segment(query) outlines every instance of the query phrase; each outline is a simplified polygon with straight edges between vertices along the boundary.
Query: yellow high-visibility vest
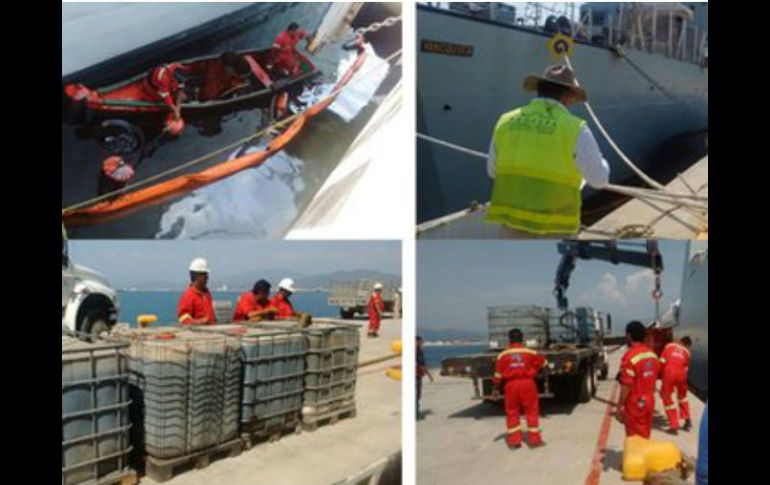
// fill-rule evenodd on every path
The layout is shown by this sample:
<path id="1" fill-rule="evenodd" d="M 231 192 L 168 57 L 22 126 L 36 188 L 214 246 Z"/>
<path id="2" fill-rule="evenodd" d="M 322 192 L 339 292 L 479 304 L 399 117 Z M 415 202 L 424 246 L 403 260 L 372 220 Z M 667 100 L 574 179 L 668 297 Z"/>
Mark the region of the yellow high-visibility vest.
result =
<path id="1" fill-rule="evenodd" d="M 573 234 L 579 231 L 580 224 L 582 176 L 574 159 L 574 153 L 578 138 L 585 121 L 573 115 L 563 106 L 555 102 L 542 99 L 534 99 L 528 105 L 502 115 L 497 123 L 493 137 L 496 154 L 495 180 L 486 222 L 501 223 L 516 229 L 538 234 L 564 233 Z"/>

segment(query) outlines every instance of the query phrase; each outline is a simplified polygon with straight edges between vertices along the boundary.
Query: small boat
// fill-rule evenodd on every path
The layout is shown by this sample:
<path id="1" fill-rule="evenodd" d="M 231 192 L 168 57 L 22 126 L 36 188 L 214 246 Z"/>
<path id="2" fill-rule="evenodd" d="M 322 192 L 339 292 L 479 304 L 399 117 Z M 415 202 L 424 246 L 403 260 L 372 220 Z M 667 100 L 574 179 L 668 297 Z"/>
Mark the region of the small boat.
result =
<path id="1" fill-rule="evenodd" d="M 313 78 L 321 73 L 304 54 L 298 53 L 301 69 L 298 75 L 287 77 L 282 76 L 270 67 L 271 49 L 261 50 L 247 50 L 238 52 L 248 62 L 251 72 L 257 81 L 250 84 L 228 75 L 217 54 L 183 61 L 184 65 L 190 67 L 191 80 L 185 83 L 184 91 L 186 99 L 181 104 L 182 116 L 203 115 L 223 111 L 249 103 L 269 104 L 274 94 L 289 89 Z M 70 119 L 80 118 L 87 111 L 104 116 L 148 115 L 167 114 L 169 110 L 155 90 L 147 82 L 148 73 L 142 73 L 122 82 L 93 90 L 81 84 L 67 84 L 64 88 Z"/>

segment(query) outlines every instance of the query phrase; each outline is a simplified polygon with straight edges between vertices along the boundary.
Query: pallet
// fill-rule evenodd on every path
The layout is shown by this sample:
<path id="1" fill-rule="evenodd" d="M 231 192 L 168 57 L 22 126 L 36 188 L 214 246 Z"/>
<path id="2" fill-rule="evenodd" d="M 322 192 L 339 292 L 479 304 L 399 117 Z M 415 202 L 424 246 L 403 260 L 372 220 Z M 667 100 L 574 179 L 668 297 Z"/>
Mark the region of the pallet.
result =
<path id="1" fill-rule="evenodd" d="M 340 419 L 353 418 L 356 416 L 356 406 L 354 401 L 341 405 L 334 405 L 330 406 L 325 410 L 320 411 L 310 414 L 303 413 L 302 421 L 302 427 L 303 431 L 312 432 L 316 430 L 319 426 L 336 424 Z"/>
<path id="2" fill-rule="evenodd" d="M 136 472 L 132 470 L 126 472 L 119 477 L 115 477 L 115 479 L 111 481 L 106 481 L 100 482 L 100 485 L 136 485 L 138 482 L 138 476 Z"/>
<path id="3" fill-rule="evenodd" d="M 228 457 L 234 457 L 239 455 L 242 450 L 241 440 L 237 438 L 227 442 L 202 450 L 178 457 L 167 459 L 156 458 L 149 455 L 145 457 L 145 474 L 156 482 L 163 482 L 172 478 L 176 468 L 190 464 L 199 469 L 207 467 L 212 459 L 221 458 L 224 454 Z"/>
<path id="4" fill-rule="evenodd" d="M 248 430 L 248 425 L 244 426 L 241 435 L 241 440 L 243 444 L 243 448 L 247 450 L 258 444 L 266 442 L 274 442 L 285 436 L 295 433 L 298 434 L 302 431 L 299 416 L 284 425 L 278 425 L 266 428 Z"/>
<path id="5" fill-rule="evenodd" d="M 136 471 L 128 469 L 121 472 L 113 472 L 106 476 L 96 479 L 92 479 L 85 482 L 78 482 L 84 485 L 136 485 L 138 482 L 138 475 Z M 64 479 L 62 483 L 70 483 Z"/>

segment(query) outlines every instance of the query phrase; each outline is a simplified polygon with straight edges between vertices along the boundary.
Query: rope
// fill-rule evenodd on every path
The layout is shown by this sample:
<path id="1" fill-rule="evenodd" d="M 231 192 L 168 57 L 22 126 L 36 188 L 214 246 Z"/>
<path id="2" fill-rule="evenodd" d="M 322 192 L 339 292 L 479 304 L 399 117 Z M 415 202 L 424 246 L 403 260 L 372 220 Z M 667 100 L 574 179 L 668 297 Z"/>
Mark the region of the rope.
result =
<path id="1" fill-rule="evenodd" d="M 584 103 L 587 111 L 599 130 L 602 134 L 608 143 L 618 155 L 625 164 L 638 176 L 649 185 L 660 190 L 665 190 L 664 186 L 653 179 L 646 174 L 633 163 L 617 145 L 599 120 L 587 99 Z M 575 71 L 568 56 L 564 54 L 564 58 L 569 68 L 574 72 Z M 575 83 L 580 86 L 576 76 Z"/>
<path id="2" fill-rule="evenodd" d="M 690 230 L 696 232 L 702 231 L 673 214 L 675 210 L 680 209 L 685 210 L 698 218 L 704 223 L 708 222 L 702 213 L 708 211 L 708 197 L 696 194 L 706 187 L 707 183 L 702 185 L 696 192 L 687 182 L 685 185 L 691 193 L 680 193 L 664 190 L 648 189 L 610 184 L 600 187 L 604 190 L 635 198 L 662 213 L 649 224 L 628 224 L 613 232 L 598 230 L 582 226 L 581 230 L 586 232 L 600 234 L 612 237 L 650 237 L 654 232 L 652 226 L 658 222 L 664 217 L 670 217 Z M 417 138 L 463 153 L 480 158 L 487 159 L 487 154 L 417 132 Z M 674 206 L 666 209 L 652 202 L 671 204 Z M 684 181 L 679 173 L 679 178 Z"/>
<path id="3" fill-rule="evenodd" d="M 230 144 L 215 150 L 202 156 L 170 169 L 124 187 L 102 195 L 72 205 L 62 209 L 62 214 L 72 211 L 77 210 L 134 190 L 155 181 L 199 164 L 210 159 L 217 155 L 243 145 L 266 134 L 291 123 L 304 113 L 304 111 L 292 115 L 269 126 L 253 134 L 242 138 Z M 348 83 L 331 92 L 326 98 L 337 96 L 342 90 L 350 84 L 360 80 L 378 69 L 379 68 L 373 68 L 358 75 Z M 402 50 L 400 49 L 384 59 L 385 62 L 390 62 L 392 59 L 401 54 Z"/>
<path id="4" fill-rule="evenodd" d="M 371 365 L 393 359 L 402 357 L 400 353 L 394 353 L 383 356 L 359 362 L 357 366 L 359 368 L 365 367 Z"/>
<path id="5" fill-rule="evenodd" d="M 420 138 L 433 143 L 467 154 L 485 159 L 487 159 L 488 155 L 484 153 L 444 141 L 418 132 L 416 134 L 417 138 Z"/>
<path id="6" fill-rule="evenodd" d="M 599 188 L 607 191 L 614 192 L 633 197 L 644 197 L 664 202 L 674 203 L 678 203 L 684 206 L 694 207 L 700 209 L 707 210 L 707 206 L 703 204 L 708 202 L 708 197 L 690 193 L 678 193 L 667 190 L 663 191 L 624 186 L 613 184 L 608 184 Z M 455 144 L 417 132 L 416 136 L 421 139 L 464 153 L 480 158 L 487 159 L 487 154 Z M 674 202 L 674 200 L 682 199 L 684 200 Z"/>

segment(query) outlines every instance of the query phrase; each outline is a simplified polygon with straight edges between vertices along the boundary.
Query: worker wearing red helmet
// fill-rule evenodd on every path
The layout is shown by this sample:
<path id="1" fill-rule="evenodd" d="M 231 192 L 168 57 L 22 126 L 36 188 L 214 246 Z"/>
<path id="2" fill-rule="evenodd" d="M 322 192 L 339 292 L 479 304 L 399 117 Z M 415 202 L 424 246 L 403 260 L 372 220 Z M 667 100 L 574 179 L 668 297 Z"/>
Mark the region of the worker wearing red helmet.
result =
<path id="1" fill-rule="evenodd" d="M 677 411 L 677 404 L 673 403 L 672 395 L 675 390 L 678 400 L 678 410 L 684 423 L 683 430 L 688 431 L 691 427 L 689 404 L 687 398 L 688 387 L 687 383 L 690 360 L 690 349 L 692 342 L 689 336 L 684 336 L 677 342 L 671 342 L 665 346 L 660 358 L 662 366 L 662 381 L 661 396 L 666 414 L 669 422 L 669 428 L 667 432 L 671 434 L 677 434 L 679 426 L 679 417 Z"/>
<path id="2" fill-rule="evenodd" d="M 373 285 L 373 290 L 368 303 L 368 312 L 369 322 L 367 335 L 370 337 L 377 337 L 379 330 L 383 312 L 384 310 L 384 302 L 382 298 L 382 293 L 383 285 L 378 282 Z"/>
<path id="3" fill-rule="evenodd" d="M 290 278 L 284 278 L 279 282 L 278 291 L 269 302 L 269 306 L 276 308 L 276 318 L 281 319 L 285 319 L 292 318 L 296 316 L 293 306 L 289 299 L 291 295 L 295 292 L 294 281 Z"/>
<path id="4" fill-rule="evenodd" d="M 644 325 L 638 321 L 631 321 L 626 328 L 626 332 L 629 348 L 622 358 L 620 368 L 619 379 L 621 390 L 616 413 L 617 419 L 625 424 L 626 436 L 639 436 L 650 439 L 655 402 L 655 388 L 660 369 L 660 363 L 657 356 L 644 342 L 646 330 Z"/>
<path id="5" fill-rule="evenodd" d="M 300 40 L 307 38 L 307 44 L 310 45 L 310 40 L 307 36 L 307 32 L 301 28 L 296 22 L 291 22 L 287 29 L 279 34 L 274 41 L 272 48 L 273 57 L 274 61 L 273 68 L 281 71 L 288 76 L 294 76 L 299 74 L 301 70 L 301 66 L 297 59 L 298 55 L 297 46 Z"/>
<path id="6" fill-rule="evenodd" d="M 522 441 L 522 433 L 520 419 L 520 412 L 523 407 L 528 429 L 527 442 L 531 448 L 539 447 L 545 445 L 539 426 L 539 397 L 535 378 L 540 369 L 546 364 L 546 358 L 534 350 L 524 347 L 522 343 L 523 337 L 521 330 L 515 328 L 509 331 L 509 345 L 507 349 L 500 353 L 497 359 L 493 383 L 495 395 L 499 394 L 502 385 L 507 419 L 506 442 L 510 448 L 520 448 Z"/>
<path id="7" fill-rule="evenodd" d="M 216 319 L 213 307 L 212 297 L 207 287 L 209 275 L 209 271 L 206 260 L 202 258 L 195 258 L 191 263 L 189 267 L 190 278 L 191 282 L 179 300 L 177 314 L 180 324 L 185 325 L 211 325 L 216 323 Z"/>

